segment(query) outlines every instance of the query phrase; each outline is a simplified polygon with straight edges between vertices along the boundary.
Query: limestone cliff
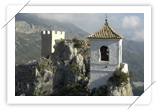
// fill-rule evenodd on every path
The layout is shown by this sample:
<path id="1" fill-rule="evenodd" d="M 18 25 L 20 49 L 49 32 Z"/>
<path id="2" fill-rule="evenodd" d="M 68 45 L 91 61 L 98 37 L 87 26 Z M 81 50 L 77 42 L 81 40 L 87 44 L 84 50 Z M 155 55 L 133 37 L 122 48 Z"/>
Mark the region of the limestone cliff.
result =
<path id="1" fill-rule="evenodd" d="M 132 89 L 132 87 L 130 83 L 125 84 L 120 86 L 115 86 L 117 85 L 113 82 L 110 82 L 110 80 L 107 84 L 107 88 L 108 94 L 106 95 L 111 96 L 133 96 Z"/>
<path id="2" fill-rule="evenodd" d="M 86 95 L 89 90 L 88 86 L 89 76 L 89 44 L 87 47 L 88 41 L 84 40 L 79 40 L 75 39 L 71 40 L 70 39 L 66 39 L 66 40 L 57 41 L 57 42 L 54 48 L 55 48 L 55 52 L 48 57 L 50 58 L 45 58 L 43 57 L 39 59 L 37 63 L 29 62 L 28 64 L 16 66 L 16 73 L 15 77 L 16 81 L 15 80 L 16 86 L 15 95 L 60 95 L 63 90 L 66 94 L 65 89 L 69 88 L 68 89 L 67 91 L 73 89 L 75 95 Z M 82 88 L 83 89 L 79 92 L 80 91 L 75 91 L 76 87 L 78 88 Z"/>
<path id="3" fill-rule="evenodd" d="M 125 85 L 117 86 L 117 85 L 116 81 L 108 81 L 107 85 L 105 85 L 94 90 L 90 90 L 93 92 L 90 92 L 89 88 L 90 70 L 90 66 L 89 57 L 90 59 L 89 51 L 90 47 L 89 46 L 89 42 L 85 40 L 79 40 L 75 39 L 71 40 L 69 39 L 65 39 L 63 40 L 57 41 L 55 47 L 54 45 L 55 51 L 55 52 L 48 57 L 50 58 L 46 58 L 42 57 L 37 61 L 29 62 L 28 64 L 16 66 L 15 83 L 16 83 L 15 88 L 16 88 L 15 93 L 15 95 L 20 96 L 18 95 L 25 96 L 23 95 L 29 96 L 36 95 L 34 96 L 53 95 L 57 95 L 66 96 L 64 95 L 73 96 L 84 96 L 93 95 L 91 96 L 102 95 L 104 96 L 109 95 L 121 95 L 119 96 L 128 95 L 134 95 L 132 94 L 132 90 L 128 77 L 128 81 Z M 126 70 L 121 68 L 121 70 L 126 71 Z"/>
<path id="4" fill-rule="evenodd" d="M 128 64 L 124 63 L 121 63 L 121 65 L 119 69 L 115 71 L 112 77 L 110 77 L 107 83 L 107 88 L 108 94 L 106 95 L 111 96 L 133 96 L 132 87 L 130 83 L 130 77 L 128 69 Z"/>

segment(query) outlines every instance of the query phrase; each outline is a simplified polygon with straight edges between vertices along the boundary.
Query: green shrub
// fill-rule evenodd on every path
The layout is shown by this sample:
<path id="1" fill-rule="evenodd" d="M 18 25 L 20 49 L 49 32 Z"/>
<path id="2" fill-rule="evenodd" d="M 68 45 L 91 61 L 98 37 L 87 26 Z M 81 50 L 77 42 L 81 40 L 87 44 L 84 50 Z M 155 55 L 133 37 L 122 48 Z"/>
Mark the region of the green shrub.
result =
<path id="1" fill-rule="evenodd" d="M 90 46 L 89 42 L 87 45 L 88 46 Z"/>
<path id="2" fill-rule="evenodd" d="M 124 69 L 124 64 L 122 63 L 120 63 L 120 71 L 123 67 Z"/>
<path id="3" fill-rule="evenodd" d="M 108 86 L 104 85 L 102 86 L 101 86 L 97 88 L 93 88 L 89 94 L 89 96 L 107 96 L 108 90 L 107 92 L 107 87 Z"/>
<path id="4" fill-rule="evenodd" d="M 79 85 L 79 82 L 74 83 L 70 82 L 72 83 L 66 85 L 60 90 L 52 94 L 52 95 L 57 96 L 80 96 L 81 95 L 80 92 L 86 92 L 87 95 L 88 93 L 89 92 L 85 90 L 81 85 L 80 83 Z"/>
<path id="5" fill-rule="evenodd" d="M 82 48 L 82 43 L 80 42 L 81 41 L 75 38 L 73 38 L 73 42 L 75 43 L 74 46 L 76 48 Z"/>
<path id="6" fill-rule="evenodd" d="M 69 66 L 71 66 L 70 69 L 71 72 L 79 74 L 78 68 L 76 63 L 73 63 Z"/>
<path id="7" fill-rule="evenodd" d="M 72 42 L 78 43 L 80 41 L 76 38 L 71 39 L 74 41 Z"/>
<path id="8" fill-rule="evenodd" d="M 109 78 L 109 80 L 113 82 L 114 81 L 115 81 L 117 86 L 120 86 L 123 82 L 124 84 L 128 83 L 128 79 L 129 75 L 117 69 L 114 73 L 112 77 Z"/>
<path id="9" fill-rule="evenodd" d="M 89 94 L 89 96 L 94 96 L 95 92 L 96 92 L 96 88 L 93 88 Z"/>
<path id="10" fill-rule="evenodd" d="M 70 39 L 66 39 L 67 42 L 72 43 L 72 40 Z"/>

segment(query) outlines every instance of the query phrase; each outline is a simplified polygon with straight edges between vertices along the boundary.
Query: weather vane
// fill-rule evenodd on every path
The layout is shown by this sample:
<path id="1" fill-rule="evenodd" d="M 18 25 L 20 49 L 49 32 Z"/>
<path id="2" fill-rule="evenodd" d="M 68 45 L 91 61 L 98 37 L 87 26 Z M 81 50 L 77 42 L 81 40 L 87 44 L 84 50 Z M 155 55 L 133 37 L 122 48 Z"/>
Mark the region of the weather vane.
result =
<path id="1" fill-rule="evenodd" d="M 105 19 L 107 19 L 107 14 L 105 14 Z"/>
<path id="2" fill-rule="evenodd" d="M 105 15 L 105 25 L 108 25 L 107 18 L 107 12 Z"/>

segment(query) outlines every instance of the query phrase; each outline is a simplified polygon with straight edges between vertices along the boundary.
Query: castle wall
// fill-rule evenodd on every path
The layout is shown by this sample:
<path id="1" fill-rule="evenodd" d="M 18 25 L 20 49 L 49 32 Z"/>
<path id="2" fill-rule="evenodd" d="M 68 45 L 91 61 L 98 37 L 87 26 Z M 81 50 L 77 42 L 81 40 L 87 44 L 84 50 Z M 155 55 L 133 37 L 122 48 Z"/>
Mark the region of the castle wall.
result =
<path id="1" fill-rule="evenodd" d="M 52 39 L 50 31 L 42 31 L 41 36 L 42 38 L 41 43 L 42 41 L 41 50 L 41 56 L 46 57 L 50 55 L 51 53 L 51 47 L 52 41 L 51 43 Z"/>
<path id="2" fill-rule="evenodd" d="M 64 39 L 65 39 L 65 32 L 64 31 L 60 32 L 62 31 L 52 31 L 52 42 L 51 53 L 52 53 L 56 50 L 53 48 L 55 44 L 55 40 Z"/>
<path id="3" fill-rule="evenodd" d="M 60 32 L 62 31 L 42 31 L 41 35 L 42 37 L 42 41 L 41 56 L 43 57 L 47 57 L 56 50 L 54 50 L 55 40 L 61 39 L 64 39 L 65 37 L 65 32 L 64 31 Z"/>
<path id="4" fill-rule="evenodd" d="M 121 49 L 122 45 L 121 46 L 122 42 L 120 39 L 89 39 L 90 41 L 90 71 L 91 69 L 90 76 L 90 89 L 93 89 L 95 86 L 96 88 L 98 87 L 106 84 L 109 77 L 112 76 L 113 72 L 119 67 L 122 60 L 122 53 Z M 103 46 L 107 46 L 109 50 L 109 61 L 101 61 L 101 57 L 100 48 Z"/>

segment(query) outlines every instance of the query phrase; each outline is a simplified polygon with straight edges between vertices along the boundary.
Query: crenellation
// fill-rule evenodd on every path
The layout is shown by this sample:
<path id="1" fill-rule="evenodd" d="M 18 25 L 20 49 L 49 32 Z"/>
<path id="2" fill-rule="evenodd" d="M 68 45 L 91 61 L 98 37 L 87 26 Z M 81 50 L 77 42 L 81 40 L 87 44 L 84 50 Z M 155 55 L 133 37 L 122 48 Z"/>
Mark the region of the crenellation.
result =
<path id="1" fill-rule="evenodd" d="M 50 34 L 50 31 L 47 31 L 47 34 Z"/>
<path id="2" fill-rule="evenodd" d="M 42 31 L 42 34 L 46 34 L 46 32 L 44 31 Z"/>
<path id="3" fill-rule="evenodd" d="M 42 31 L 41 34 L 44 35 L 51 34 L 51 31 Z"/>
<path id="4" fill-rule="evenodd" d="M 57 34 L 61 34 L 61 31 L 57 31 Z"/>
<path id="5" fill-rule="evenodd" d="M 52 33 L 61 35 L 65 35 L 65 31 L 52 31 Z"/>
<path id="6" fill-rule="evenodd" d="M 65 31 L 59 31 L 58 35 L 59 34 L 65 34 Z"/>

